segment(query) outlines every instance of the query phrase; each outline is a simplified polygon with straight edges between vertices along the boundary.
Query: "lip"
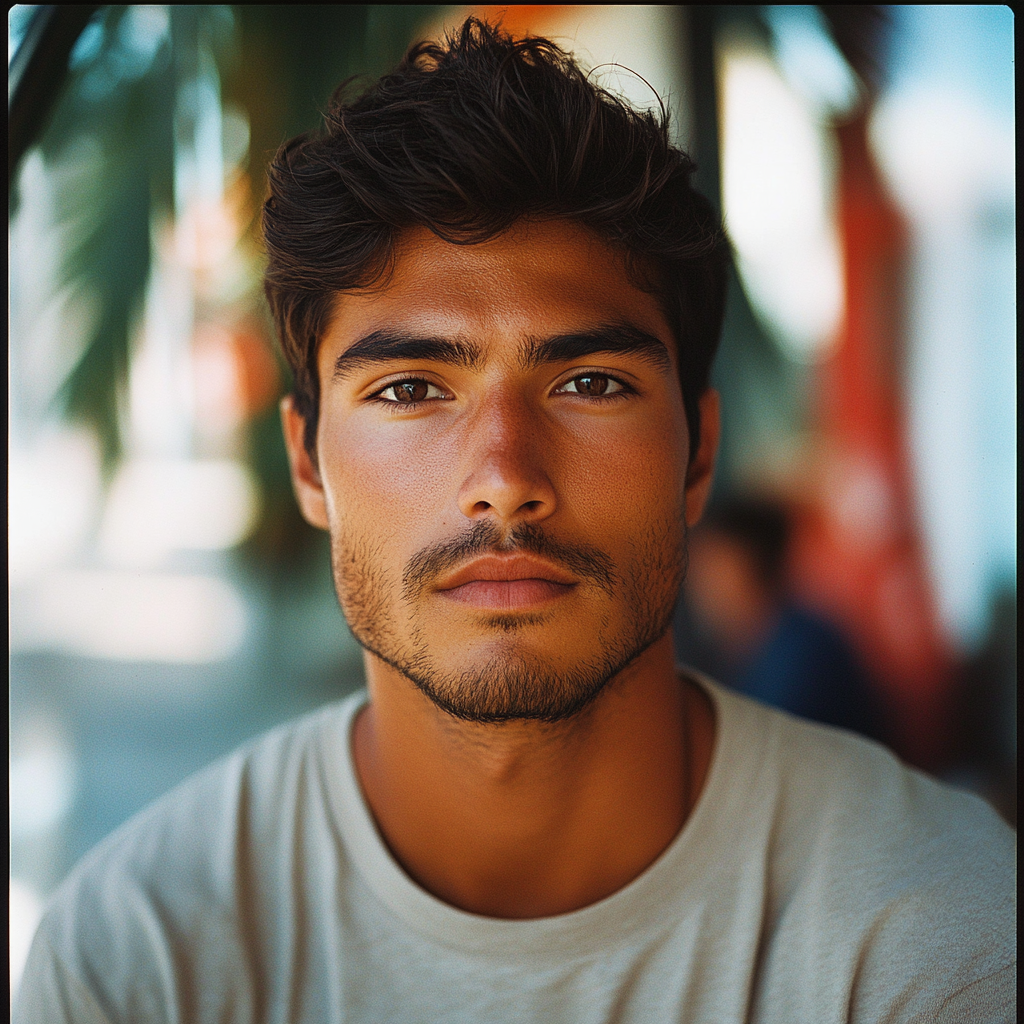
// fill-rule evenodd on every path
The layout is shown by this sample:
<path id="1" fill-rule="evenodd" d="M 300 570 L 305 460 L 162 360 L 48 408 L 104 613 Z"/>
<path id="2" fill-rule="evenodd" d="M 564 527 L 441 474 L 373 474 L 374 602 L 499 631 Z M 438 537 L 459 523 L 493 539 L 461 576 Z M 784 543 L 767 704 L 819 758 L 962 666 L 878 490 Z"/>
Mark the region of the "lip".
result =
<path id="1" fill-rule="evenodd" d="M 515 554 L 510 556 L 490 555 L 472 560 L 442 582 L 437 591 L 444 597 L 476 608 L 503 611 L 525 611 L 556 600 L 572 591 L 577 584 L 576 578 L 546 560 L 525 554 Z"/>
<path id="2" fill-rule="evenodd" d="M 544 559 L 523 552 L 509 555 L 489 555 L 478 557 L 465 564 L 455 573 L 445 578 L 437 589 L 443 591 L 451 590 L 470 583 L 485 581 L 505 582 L 527 580 L 542 580 L 558 584 L 572 586 L 578 582 L 575 577 Z"/>

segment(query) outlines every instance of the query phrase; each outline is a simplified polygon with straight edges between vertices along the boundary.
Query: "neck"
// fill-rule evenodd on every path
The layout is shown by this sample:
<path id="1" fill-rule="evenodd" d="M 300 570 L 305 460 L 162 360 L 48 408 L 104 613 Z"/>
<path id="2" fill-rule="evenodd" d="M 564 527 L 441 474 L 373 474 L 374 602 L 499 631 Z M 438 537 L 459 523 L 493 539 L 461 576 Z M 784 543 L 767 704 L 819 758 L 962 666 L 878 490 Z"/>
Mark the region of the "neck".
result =
<path id="1" fill-rule="evenodd" d="M 365 796 L 391 852 L 415 881 L 446 902 L 468 911 L 493 917 L 527 918 L 566 913 L 602 899 L 630 882 L 655 860 L 678 833 L 697 798 L 710 758 L 714 727 L 707 699 L 694 687 L 681 684 L 674 671 L 671 642 L 666 635 L 608 684 L 586 712 L 556 725 L 532 722 L 481 724 L 460 722 L 442 711 L 396 671 L 368 654 L 367 671 L 371 700 L 357 720 L 354 735 L 356 766 Z"/>

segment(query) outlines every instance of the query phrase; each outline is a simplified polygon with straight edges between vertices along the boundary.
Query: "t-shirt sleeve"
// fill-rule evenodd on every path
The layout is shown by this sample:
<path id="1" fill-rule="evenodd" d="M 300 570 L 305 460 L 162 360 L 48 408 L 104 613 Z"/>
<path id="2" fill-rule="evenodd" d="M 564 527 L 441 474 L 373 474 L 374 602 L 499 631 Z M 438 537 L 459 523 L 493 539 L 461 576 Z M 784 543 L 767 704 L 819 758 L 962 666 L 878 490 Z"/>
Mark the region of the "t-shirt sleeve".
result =
<path id="1" fill-rule="evenodd" d="M 1011 1024 L 1016 1021 L 1016 962 L 965 987 L 947 999 L 936 1015 L 927 1019 L 937 1024 Z M 925 1024 L 925 1018 L 920 1018 L 921 1024 Z"/>
<path id="2" fill-rule="evenodd" d="M 314 789 L 309 782 L 308 736 L 320 719 L 312 719 L 309 729 L 282 729 L 259 740 L 270 752 L 260 757 L 247 747 L 196 775 L 132 819 L 92 850 L 53 894 L 36 934 L 22 977 L 15 1020 L 22 1024 L 171 1024 L 175 1022 L 259 1019 L 265 990 L 291 966 L 295 889 L 305 878 L 293 855 L 306 839 L 303 798 Z M 331 848 L 318 842 L 322 830 L 313 832 L 313 849 Z M 257 786 L 250 776 L 261 773 Z"/>
<path id="3" fill-rule="evenodd" d="M 87 986 L 70 971 L 56 952 L 41 927 L 35 936 L 12 1010 L 12 1024 L 113 1024 Z"/>
<path id="4" fill-rule="evenodd" d="M 849 1024 L 915 1024 L 968 1021 L 997 1022 L 1015 1020 L 1015 835 L 979 797 L 952 789 L 900 764 L 889 752 L 844 733 L 780 720 L 787 746 L 780 770 L 785 783 L 773 859 L 772 894 L 779 911 L 763 973 L 765 992 L 758 1002 L 766 1022 L 781 999 L 802 1009 L 788 1019 L 826 1019 L 825 1005 L 838 1005 Z"/>

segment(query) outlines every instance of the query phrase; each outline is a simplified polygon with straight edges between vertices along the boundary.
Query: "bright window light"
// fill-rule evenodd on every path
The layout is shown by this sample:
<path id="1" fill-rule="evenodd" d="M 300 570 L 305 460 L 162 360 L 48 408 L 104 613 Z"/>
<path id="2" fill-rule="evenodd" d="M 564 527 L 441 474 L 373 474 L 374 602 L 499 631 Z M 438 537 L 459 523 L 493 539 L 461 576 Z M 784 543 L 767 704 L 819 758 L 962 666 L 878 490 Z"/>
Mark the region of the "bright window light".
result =
<path id="1" fill-rule="evenodd" d="M 803 361 L 815 357 L 834 340 L 842 312 L 843 288 L 840 249 L 832 215 L 831 163 L 827 140 L 810 102 L 787 83 L 765 52 L 739 42 L 724 49 L 720 55 L 722 160 L 722 186 L 727 228 L 737 250 L 739 268 L 749 296 L 759 315 L 790 356 Z"/>
<path id="2" fill-rule="evenodd" d="M 16 649 L 51 649 L 79 656 L 120 661 L 201 664 L 225 660 L 239 650 L 246 632 L 246 610 L 240 594 L 229 583 L 216 577 L 121 571 L 71 570 L 52 574 L 26 592 L 12 611 L 12 646 Z"/>
<path id="3" fill-rule="evenodd" d="M 258 489 L 246 465 L 233 460 L 130 460 L 123 465 L 112 485 L 100 537 L 101 549 L 108 558 L 121 565 L 157 566 L 176 550 L 218 550 L 232 547 L 243 540 L 256 521 Z"/>
<path id="4" fill-rule="evenodd" d="M 98 448 L 93 438 L 83 431 L 61 430 L 49 434 L 30 447 L 12 449 L 9 456 L 8 482 L 9 578 L 12 587 L 23 585 L 48 568 L 62 563 L 74 555 L 86 538 L 98 506 L 100 494 L 100 476 Z"/>
<path id="5" fill-rule="evenodd" d="M 42 905 L 40 897 L 33 887 L 18 879 L 11 877 L 9 910 L 10 916 L 10 984 L 12 1004 L 20 982 L 33 938 L 42 914 Z"/>

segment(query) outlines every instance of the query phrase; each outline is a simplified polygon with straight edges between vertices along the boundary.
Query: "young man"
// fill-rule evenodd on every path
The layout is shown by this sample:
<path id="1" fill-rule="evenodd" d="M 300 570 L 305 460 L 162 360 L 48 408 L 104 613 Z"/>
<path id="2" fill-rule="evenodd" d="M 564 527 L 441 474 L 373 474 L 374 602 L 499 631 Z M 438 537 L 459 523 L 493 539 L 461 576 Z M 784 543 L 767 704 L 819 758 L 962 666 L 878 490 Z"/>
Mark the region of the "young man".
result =
<path id="1" fill-rule="evenodd" d="M 798 721 L 676 672 L 668 629 L 686 561 L 686 530 L 698 520 L 709 489 L 718 431 L 717 401 L 707 378 L 722 318 L 726 245 L 708 204 L 689 188 L 690 161 L 668 144 L 665 126 L 601 93 L 563 53 L 538 39 L 518 43 L 472 21 L 446 46 L 422 46 L 362 97 L 331 109 L 323 135 L 295 140 L 278 154 L 266 209 L 267 291 L 296 382 L 282 413 L 297 495 L 307 519 L 330 532 L 338 599 L 366 654 L 367 693 L 268 735 L 190 781 L 104 842 L 68 880 L 41 926 L 21 988 L 20 1021 L 857 1021 L 1010 1020 L 1013 1013 L 1013 835 L 980 800 L 953 792 L 903 767 L 880 746 Z"/>

